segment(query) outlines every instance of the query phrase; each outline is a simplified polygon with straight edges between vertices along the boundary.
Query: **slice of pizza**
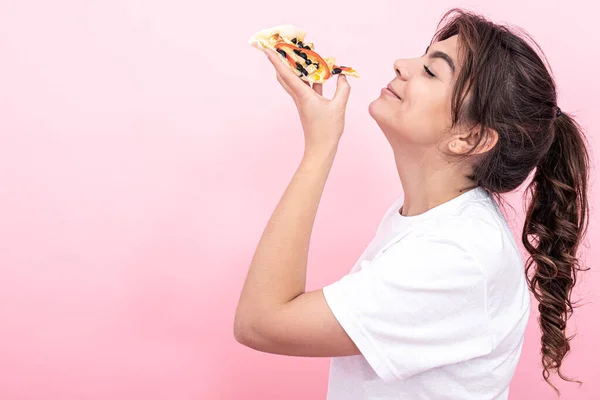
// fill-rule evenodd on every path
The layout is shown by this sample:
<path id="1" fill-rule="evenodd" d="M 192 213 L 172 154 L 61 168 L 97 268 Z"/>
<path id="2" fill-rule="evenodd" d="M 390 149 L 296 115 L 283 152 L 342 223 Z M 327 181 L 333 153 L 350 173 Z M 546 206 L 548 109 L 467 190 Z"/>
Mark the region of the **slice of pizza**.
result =
<path id="1" fill-rule="evenodd" d="M 302 79 L 309 82 L 318 83 L 322 83 L 336 74 L 343 74 L 359 78 L 360 74 L 351 67 L 335 65 L 336 59 L 333 57 L 323 57 L 316 52 L 314 44 L 305 42 L 306 32 L 303 30 L 293 25 L 281 25 L 274 27 L 261 30 L 254 34 L 250 39 L 248 43 L 252 46 L 258 49 L 268 48 L 279 53 L 280 57 L 286 60 L 291 69 Z"/>

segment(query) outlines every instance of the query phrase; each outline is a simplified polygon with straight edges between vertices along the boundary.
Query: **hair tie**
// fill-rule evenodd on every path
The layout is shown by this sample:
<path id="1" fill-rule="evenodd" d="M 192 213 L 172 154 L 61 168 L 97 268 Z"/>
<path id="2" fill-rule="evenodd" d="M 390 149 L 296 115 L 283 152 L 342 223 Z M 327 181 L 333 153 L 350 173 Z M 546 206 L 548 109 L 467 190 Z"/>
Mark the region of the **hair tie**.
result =
<path id="1" fill-rule="evenodd" d="M 561 109 L 558 107 L 557 106 L 556 117 L 558 117 L 563 114 L 562 113 Z"/>

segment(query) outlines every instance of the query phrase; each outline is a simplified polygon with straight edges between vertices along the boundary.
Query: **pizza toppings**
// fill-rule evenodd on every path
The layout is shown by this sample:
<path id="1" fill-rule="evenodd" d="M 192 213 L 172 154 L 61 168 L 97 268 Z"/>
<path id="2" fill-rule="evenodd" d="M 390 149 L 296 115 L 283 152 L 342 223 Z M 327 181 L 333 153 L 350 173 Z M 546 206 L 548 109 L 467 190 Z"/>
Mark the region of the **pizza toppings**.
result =
<path id="1" fill-rule="evenodd" d="M 332 57 L 324 58 L 314 51 L 314 44 L 305 42 L 305 31 L 302 30 L 292 25 L 284 25 L 276 27 L 262 30 L 253 35 L 248 42 L 257 49 L 269 48 L 277 52 L 282 58 L 286 60 L 291 69 L 302 79 L 311 82 L 318 83 L 322 83 L 333 75 L 338 74 L 343 74 L 357 77 L 361 77 L 355 70 L 349 67 L 339 66 L 335 65 L 335 58 Z"/>
<path id="2" fill-rule="evenodd" d="M 305 48 L 301 51 L 296 45 L 285 43 L 279 43 L 275 45 L 276 51 L 287 60 L 290 65 L 306 77 L 311 76 L 313 82 L 321 83 L 322 82 L 330 77 L 330 68 L 326 61 L 317 53 Z"/>
<path id="3" fill-rule="evenodd" d="M 309 75 L 308 74 L 308 71 L 303 67 L 301 63 L 297 62 L 296 61 L 296 66 L 297 70 L 305 76 Z"/>
<path id="4" fill-rule="evenodd" d="M 358 74 L 354 69 L 350 67 L 340 66 L 334 66 L 331 72 L 333 74 L 343 74 L 353 76 L 357 76 Z"/>
<path id="5" fill-rule="evenodd" d="M 305 60 L 307 59 L 307 55 L 301 51 L 297 49 L 294 49 L 293 52 L 299 56 L 305 59 Z"/>

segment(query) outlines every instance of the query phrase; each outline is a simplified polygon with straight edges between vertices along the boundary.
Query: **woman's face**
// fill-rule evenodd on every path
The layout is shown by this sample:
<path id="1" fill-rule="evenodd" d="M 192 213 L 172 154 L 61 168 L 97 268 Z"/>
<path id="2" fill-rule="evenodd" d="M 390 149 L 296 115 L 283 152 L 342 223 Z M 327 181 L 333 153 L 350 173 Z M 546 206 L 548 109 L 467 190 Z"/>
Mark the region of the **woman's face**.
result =
<path id="1" fill-rule="evenodd" d="M 458 46 L 457 35 L 446 40 L 434 43 L 427 49 L 426 54 L 418 58 L 396 60 L 393 65 L 396 76 L 388 85 L 391 90 L 383 88 L 380 96 L 369 105 L 369 112 L 385 134 L 393 148 L 414 147 L 430 148 L 437 145 L 445 133 L 449 132 L 451 124 L 451 99 L 456 78 L 459 71 L 459 62 L 457 58 Z"/>

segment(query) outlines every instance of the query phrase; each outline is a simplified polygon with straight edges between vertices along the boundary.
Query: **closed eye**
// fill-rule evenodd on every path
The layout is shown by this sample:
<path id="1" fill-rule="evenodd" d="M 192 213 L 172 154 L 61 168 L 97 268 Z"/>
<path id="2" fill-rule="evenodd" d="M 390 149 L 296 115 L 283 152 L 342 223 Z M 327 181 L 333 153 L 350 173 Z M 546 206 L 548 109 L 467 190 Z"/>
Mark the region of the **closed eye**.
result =
<path id="1" fill-rule="evenodd" d="M 427 66 L 424 66 L 424 69 L 427 74 L 431 77 L 435 77 L 435 75 L 431 72 Z"/>

